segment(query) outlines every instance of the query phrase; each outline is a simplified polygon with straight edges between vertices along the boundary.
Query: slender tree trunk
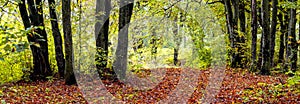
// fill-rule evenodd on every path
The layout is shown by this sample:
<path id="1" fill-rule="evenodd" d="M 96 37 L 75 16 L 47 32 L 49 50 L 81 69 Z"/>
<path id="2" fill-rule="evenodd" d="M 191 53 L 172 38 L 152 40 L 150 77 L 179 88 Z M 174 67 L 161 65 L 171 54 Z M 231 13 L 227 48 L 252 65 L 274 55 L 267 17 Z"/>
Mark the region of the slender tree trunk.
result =
<path id="1" fill-rule="evenodd" d="M 252 16 L 251 27 L 252 37 L 251 52 L 251 56 L 252 54 L 251 59 L 252 59 L 251 64 L 251 70 L 254 71 L 256 70 L 256 64 L 257 46 L 256 47 L 257 43 L 257 29 L 258 25 L 257 22 L 257 18 L 256 3 L 258 1 L 254 0 L 251 0 L 251 9 L 252 13 L 251 11 Z"/>
<path id="2" fill-rule="evenodd" d="M 101 77 L 102 78 L 104 78 L 104 74 L 105 75 L 113 76 L 114 74 L 112 70 L 106 68 L 107 64 L 108 54 L 108 47 L 109 23 L 109 18 L 111 7 L 111 1 L 109 0 L 97 0 L 96 9 L 96 17 L 97 21 L 95 25 L 95 31 L 96 43 L 97 51 L 96 62 L 97 62 L 96 66 Z M 104 14 L 102 15 L 100 14 L 104 12 Z"/>
<path id="3" fill-rule="evenodd" d="M 175 66 L 180 65 L 178 57 L 180 48 L 180 45 L 182 40 L 182 36 L 179 31 L 181 30 L 179 29 L 183 27 L 182 22 L 184 22 L 183 17 L 184 19 L 184 15 L 183 13 L 179 13 L 179 21 L 178 20 L 176 17 L 175 20 L 176 22 L 180 22 L 181 23 L 174 24 L 173 28 L 174 26 L 173 34 L 174 32 L 174 37 L 175 41 L 174 39 L 175 44 L 174 51 L 174 55 L 173 59 L 174 63 Z"/>
<path id="4" fill-rule="evenodd" d="M 272 3 L 272 8 L 273 6 L 272 13 L 272 18 L 271 29 L 270 36 L 271 34 L 270 45 L 270 58 L 271 62 L 270 63 L 272 68 L 274 65 L 274 60 L 275 46 L 276 30 L 277 32 L 276 28 L 277 24 L 277 8 L 278 0 L 273 0 Z"/>
<path id="5" fill-rule="evenodd" d="M 154 57 L 152 58 L 156 58 L 156 57 L 158 46 L 159 42 L 158 44 L 159 38 L 156 33 L 155 30 L 156 29 L 152 30 L 153 31 L 151 36 L 151 40 L 150 44 L 152 45 L 151 48 L 151 55 Z"/>
<path id="6" fill-rule="evenodd" d="M 175 46 L 173 50 L 174 51 L 173 58 L 173 63 L 175 66 L 178 65 L 178 61 L 179 49 L 179 37 L 178 39 L 179 35 L 178 29 L 179 30 L 178 24 L 175 24 L 174 22 L 173 30 L 174 38 Z M 177 22 L 177 18 L 175 18 L 176 23 Z"/>
<path id="7" fill-rule="evenodd" d="M 262 31 L 264 36 L 262 40 L 263 41 L 262 44 L 262 59 L 261 74 L 266 75 L 266 74 L 270 74 L 269 69 L 270 71 L 271 65 L 270 61 L 271 63 L 270 54 L 270 37 L 271 39 L 270 32 L 270 23 L 269 16 L 270 18 L 269 10 L 270 12 L 269 4 L 269 0 L 262 0 L 262 26 L 263 30 Z"/>
<path id="8" fill-rule="evenodd" d="M 44 59 L 46 64 L 45 65 L 49 70 L 50 72 L 45 73 L 47 76 L 52 74 L 52 72 L 50 68 L 49 60 L 48 45 L 47 34 L 45 28 L 43 14 L 44 14 L 43 11 L 43 4 L 42 0 L 35 0 L 37 13 L 38 13 L 38 21 L 39 21 L 37 25 L 41 27 L 44 27 L 37 30 L 40 32 L 38 32 L 42 37 L 41 36 L 42 40 L 42 41 L 39 42 L 41 47 Z"/>
<path id="9" fill-rule="evenodd" d="M 296 23 L 296 9 L 292 8 L 290 10 L 290 17 L 288 29 L 288 51 L 289 49 L 288 57 L 289 55 L 288 59 L 290 63 L 289 64 L 291 70 L 295 72 L 297 67 L 297 51 L 296 36 L 295 31 L 297 30 L 295 29 Z M 291 0 L 291 2 L 296 2 L 296 0 Z"/>
<path id="10" fill-rule="evenodd" d="M 234 68 L 239 68 L 241 66 L 241 62 L 242 58 L 240 57 L 242 53 L 241 51 L 242 45 L 240 44 L 242 44 L 240 36 L 239 38 L 238 28 L 238 22 L 240 13 L 239 8 L 239 0 L 231 0 L 231 2 L 233 7 L 234 13 L 233 11 L 232 28 L 233 37 L 234 41 L 233 39 L 234 48 L 231 48 L 234 50 L 234 54 L 232 66 Z"/>
<path id="11" fill-rule="evenodd" d="M 52 29 L 52 33 L 54 40 L 56 56 L 56 59 L 58 68 L 59 76 L 62 78 L 64 78 L 65 65 L 65 61 L 63 52 L 62 43 L 62 37 L 59 29 L 57 17 L 55 9 L 55 1 L 53 0 L 48 0 L 50 14 Z"/>
<path id="12" fill-rule="evenodd" d="M 243 34 L 244 35 L 245 35 L 246 31 L 246 23 L 245 8 L 245 4 L 243 0 L 241 0 L 239 4 L 239 12 L 240 26 L 240 30 Z M 242 39 L 240 40 L 243 42 L 246 40 Z M 244 38 L 244 36 L 242 37 Z"/>
<path id="13" fill-rule="evenodd" d="M 234 59 L 234 50 L 233 52 L 234 46 L 234 40 L 233 35 L 232 24 L 232 20 L 233 16 L 231 15 L 233 15 L 232 8 L 230 1 L 231 0 L 224 0 L 225 9 L 226 19 L 226 24 L 227 30 L 229 34 L 230 48 L 231 48 L 228 55 L 229 57 L 229 61 L 231 65 L 229 66 L 233 67 Z"/>
<path id="14" fill-rule="evenodd" d="M 238 55 L 240 59 L 239 60 L 239 67 L 241 68 L 245 68 L 246 66 L 245 67 L 246 63 L 241 61 L 247 57 L 244 57 L 244 55 L 246 51 L 245 37 L 246 35 L 246 23 L 245 8 L 245 4 L 243 0 L 240 0 L 239 3 L 239 19 L 240 27 L 239 31 L 240 29 L 239 41 L 240 45 L 239 43 L 239 52 L 238 54 L 240 55 Z"/>
<path id="15" fill-rule="evenodd" d="M 289 21 L 290 11 L 289 13 L 288 9 L 284 16 L 285 27 L 284 31 L 285 30 L 284 34 L 285 38 L 284 41 L 285 39 L 285 58 L 284 71 L 287 72 L 288 70 L 289 64 L 288 66 L 289 62 L 289 57 L 290 53 L 289 55 L 288 42 L 288 35 Z"/>
<path id="16" fill-rule="evenodd" d="M 132 13 L 133 9 L 133 4 L 134 0 L 122 0 L 120 1 L 119 18 L 119 30 L 118 39 L 118 43 L 116 51 L 116 60 L 114 63 L 114 69 L 117 74 L 121 80 L 124 80 L 126 78 L 127 62 L 128 43 L 128 29 Z"/>
<path id="17" fill-rule="evenodd" d="M 285 13 L 280 13 L 278 16 L 278 18 L 280 22 L 280 44 L 279 48 L 280 46 L 279 52 L 279 56 L 278 63 L 284 63 L 284 51 L 285 47 L 284 43 L 285 39 L 284 37 L 286 28 L 285 25 L 283 18 L 283 14 Z"/>
<path id="18" fill-rule="evenodd" d="M 65 56 L 66 60 L 65 67 L 66 67 L 65 74 L 65 83 L 68 85 L 76 84 L 76 81 L 75 76 L 73 71 L 74 67 L 73 63 L 74 61 L 73 47 L 72 40 L 71 20 L 71 0 L 63 0 L 62 2 L 62 6 L 63 28 L 65 44 Z"/>
<path id="19" fill-rule="evenodd" d="M 262 57 L 263 53 L 262 55 L 263 40 L 264 36 L 262 33 L 260 40 L 260 47 L 258 55 L 257 68 L 260 69 L 261 69 L 262 63 Z M 262 14 L 261 16 L 262 12 L 262 8 L 258 6 L 259 1 L 258 3 L 257 1 L 257 5 L 258 9 L 257 7 L 258 15 L 258 22 L 260 27 L 262 27 Z"/>

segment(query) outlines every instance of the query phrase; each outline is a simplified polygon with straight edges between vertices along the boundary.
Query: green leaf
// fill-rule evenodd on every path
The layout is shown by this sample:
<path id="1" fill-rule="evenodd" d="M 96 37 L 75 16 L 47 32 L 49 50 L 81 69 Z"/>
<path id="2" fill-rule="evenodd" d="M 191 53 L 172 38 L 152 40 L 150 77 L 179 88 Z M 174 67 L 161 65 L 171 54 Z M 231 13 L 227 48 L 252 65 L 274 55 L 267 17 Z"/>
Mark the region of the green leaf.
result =
<path id="1" fill-rule="evenodd" d="M 11 46 L 7 44 L 4 48 L 5 51 L 10 51 L 11 50 Z"/>
<path id="2" fill-rule="evenodd" d="M 38 43 L 31 43 L 31 45 L 35 46 L 40 48 L 40 44 Z"/>
<path id="3" fill-rule="evenodd" d="M 24 48 L 27 49 L 29 49 L 29 45 L 31 45 L 27 42 L 24 43 Z"/>

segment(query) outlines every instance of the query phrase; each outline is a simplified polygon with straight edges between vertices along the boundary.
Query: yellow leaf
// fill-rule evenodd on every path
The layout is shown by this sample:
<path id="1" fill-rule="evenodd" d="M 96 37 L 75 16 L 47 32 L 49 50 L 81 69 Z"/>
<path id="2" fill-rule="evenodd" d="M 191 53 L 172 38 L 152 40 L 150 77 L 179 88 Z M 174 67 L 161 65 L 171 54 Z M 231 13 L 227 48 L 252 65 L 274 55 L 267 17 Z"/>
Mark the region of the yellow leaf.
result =
<path id="1" fill-rule="evenodd" d="M 289 39 L 294 38 L 292 36 L 288 36 Z"/>
<path id="2" fill-rule="evenodd" d="M 262 82 L 258 82 L 257 85 L 260 86 L 266 86 L 267 84 Z"/>

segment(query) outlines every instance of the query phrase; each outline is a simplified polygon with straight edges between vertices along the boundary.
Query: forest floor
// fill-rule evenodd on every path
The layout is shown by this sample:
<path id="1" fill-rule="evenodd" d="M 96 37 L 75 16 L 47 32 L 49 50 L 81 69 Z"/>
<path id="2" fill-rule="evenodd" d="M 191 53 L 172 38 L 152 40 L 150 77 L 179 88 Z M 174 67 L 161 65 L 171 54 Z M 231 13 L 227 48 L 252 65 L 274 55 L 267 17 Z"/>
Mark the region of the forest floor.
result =
<path id="1" fill-rule="evenodd" d="M 101 81 L 107 85 L 107 91 L 108 91 L 117 98 L 127 102 L 136 103 L 154 103 L 159 101 L 168 102 L 168 100 L 161 100 L 164 99 L 174 99 L 169 101 L 173 102 L 182 99 L 187 101 L 190 103 L 204 102 L 215 103 L 277 103 L 288 103 L 293 104 L 300 103 L 300 93 L 287 86 L 283 86 L 287 79 L 287 76 L 279 74 L 270 76 L 256 75 L 240 69 L 226 69 L 223 76 L 218 76 L 213 78 L 222 77 L 219 88 L 211 89 L 206 86 L 214 86 L 209 79 L 210 75 L 212 72 L 208 70 L 204 71 L 200 71 L 198 77 L 193 79 L 196 81 L 194 91 L 188 95 L 172 94 L 172 92 L 176 90 L 184 91 L 186 89 L 180 87 L 180 74 L 183 69 L 174 69 L 170 68 L 166 70 L 166 74 L 160 83 L 152 89 L 144 90 L 135 90 L 131 87 L 129 87 L 119 82 Z M 59 103 L 78 103 L 97 102 L 106 98 L 96 93 L 99 90 L 103 90 L 103 88 L 92 88 L 92 92 L 85 91 L 83 94 L 81 88 L 74 85 L 70 86 L 64 85 L 64 80 L 51 80 L 49 81 L 25 82 L 11 83 L 5 84 L 0 86 L 0 100 L 2 104 L 9 103 Z M 95 86 L 96 81 L 86 82 L 88 86 Z M 88 99 L 86 98 L 92 96 L 97 97 Z M 84 93 L 86 97 L 83 97 Z"/>

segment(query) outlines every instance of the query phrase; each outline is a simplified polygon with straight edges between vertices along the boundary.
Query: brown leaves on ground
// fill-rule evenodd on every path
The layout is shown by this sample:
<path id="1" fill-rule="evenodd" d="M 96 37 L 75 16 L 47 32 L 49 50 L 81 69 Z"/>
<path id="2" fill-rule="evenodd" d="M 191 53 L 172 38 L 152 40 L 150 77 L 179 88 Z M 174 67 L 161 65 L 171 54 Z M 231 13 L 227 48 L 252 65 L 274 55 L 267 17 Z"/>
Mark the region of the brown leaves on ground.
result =
<path id="1" fill-rule="evenodd" d="M 114 82 L 106 80 L 101 81 L 106 85 L 106 88 L 90 88 L 91 91 L 106 90 L 110 92 L 115 98 L 128 103 L 155 103 L 163 101 L 167 102 L 171 102 L 176 100 L 165 100 L 168 99 L 180 99 L 186 97 L 190 97 L 186 100 L 190 103 L 201 103 L 209 101 L 209 103 L 300 103 L 300 94 L 285 86 L 278 88 L 278 86 L 286 83 L 287 77 L 283 75 L 279 76 L 268 76 L 256 75 L 243 70 L 226 69 L 224 76 L 221 76 L 211 77 L 215 70 L 200 71 L 199 76 L 192 79 L 186 79 L 195 84 L 193 93 L 186 91 L 191 94 L 185 95 L 181 95 L 181 93 L 185 93 L 185 86 L 181 86 L 183 77 L 187 76 L 195 72 L 192 71 L 184 75 L 184 70 L 192 70 L 189 69 L 165 68 L 167 69 L 155 69 L 158 70 L 165 70 L 165 74 L 160 82 L 156 86 L 151 89 L 142 90 L 138 90 L 121 82 Z M 56 80 L 52 81 L 40 81 L 28 83 L 24 82 L 13 83 L 0 86 L 0 101 L 8 103 L 87 103 L 88 99 L 82 96 L 102 96 L 98 93 L 88 92 L 81 93 L 79 87 L 75 86 L 66 86 L 62 80 Z M 220 80 L 220 87 L 211 92 L 215 85 L 216 87 L 218 82 L 210 78 L 218 78 L 223 77 L 223 80 Z M 94 85 L 100 81 L 90 80 L 87 84 Z M 93 102 L 99 102 L 104 99 L 103 96 L 101 98 L 93 99 Z M 81 86 L 85 88 L 90 86 Z M 206 97 L 208 96 L 212 96 L 214 98 Z M 180 93 L 173 93 L 177 91 Z"/>

